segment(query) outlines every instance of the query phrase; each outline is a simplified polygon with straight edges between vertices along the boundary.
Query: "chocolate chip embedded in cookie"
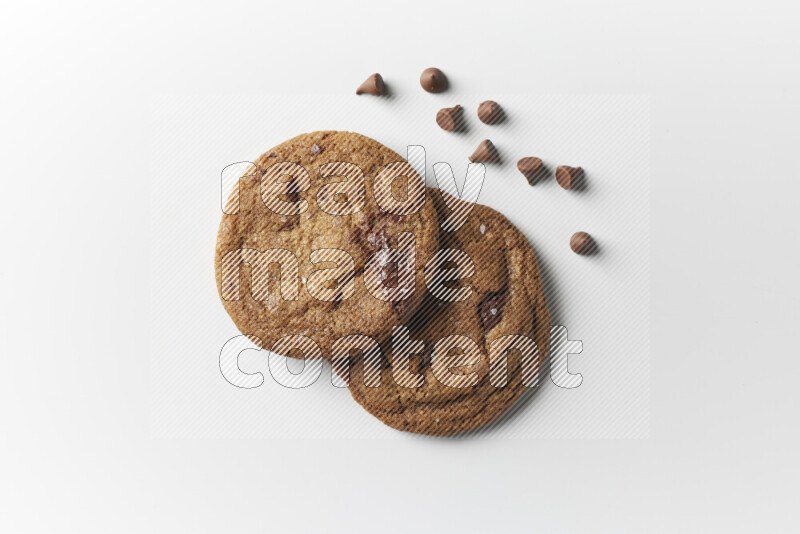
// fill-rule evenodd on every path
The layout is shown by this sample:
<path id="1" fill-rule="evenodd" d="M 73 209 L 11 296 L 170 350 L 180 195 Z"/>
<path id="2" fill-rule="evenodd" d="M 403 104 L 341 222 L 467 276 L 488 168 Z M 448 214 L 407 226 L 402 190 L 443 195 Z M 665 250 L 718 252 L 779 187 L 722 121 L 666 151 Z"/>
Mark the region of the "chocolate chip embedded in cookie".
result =
<path id="1" fill-rule="evenodd" d="M 480 302 L 478 307 L 478 311 L 482 326 L 485 332 L 491 331 L 501 320 L 505 305 L 506 297 L 506 290 L 487 293 Z"/>
<path id="2" fill-rule="evenodd" d="M 337 338 L 356 333 L 383 339 L 418 307 L 425 293 L 421 270 L 438 246 L 437 214 L 421 179 L 401 156 L 374 140 L 355 133 L 326 131 L 300 135 L 264 153 L 239 182 L 239 213 L 223 214 L 217 239 L 215 263 L 217 286 L 225 309 L 242 333 L 259 337 L 262 347 L 269 349 L 283 336 L 303 334 L 317 343 L 326 357 Z M 387 212 L 378 205 L 379 194 L 395 202 Z"/>
<path id="3" fill-rule="evenodd" d="M 439 299 L 429 290 L 422 305 L 396 334 L 381 345 L 388 366 L 373 366 L 363 358 L 354 358 L 350 366 L 349 389 L 354 399 L 379 420 L 398 430 L 435 435 L 455 434 L 474 429 L 494 420 L 511 407 L 532 381 L 549 349 L 550 319 L 534 252 L 527 240 L 504 216 L 488 207 L 476 205 L 465 224 L 457 232 L 440 234 L 440 251 L 445 267 L 453 268 L 454 250 L 462 251 L 473 261 L 473 274 L 443 283 L 452 291 L 468 288 L 468 296 L 463 300 L 452 301 Z M 448 212 L 437 190 L 431 193 L 441 221 Z"/>

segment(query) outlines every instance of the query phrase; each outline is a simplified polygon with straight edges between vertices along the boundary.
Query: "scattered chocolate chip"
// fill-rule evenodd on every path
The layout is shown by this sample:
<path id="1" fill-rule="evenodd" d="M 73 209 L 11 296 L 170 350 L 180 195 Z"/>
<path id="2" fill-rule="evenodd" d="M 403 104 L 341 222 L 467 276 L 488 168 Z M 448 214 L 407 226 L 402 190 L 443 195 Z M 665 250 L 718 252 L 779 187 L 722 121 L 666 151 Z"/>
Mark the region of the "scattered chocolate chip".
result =
<path id="1" fill-rule="evenodd" d="M 488 100 L 481 103 L 478 108 L 478 116 L 480 120 L 486 124 L 496 124 L 502 122 L 505 116 L 505 115 L 501 107 L 496 102 Z"/>
<path id="2" fill-rule="evenodd" d="M 459 104 L 451 108 L 443 108 L 439 110 L 436 116 L 436 122 L 443 130 L 450 131 L 454 131 L 461 128 L 462 122 L 463 109 Z"/>
<path id="3" fill-rule="evenodd" d="M 506 294 L 504 290 L 499 292 L 491 292 L 487 294 L 479 304 L 479 308 L 478 312 L 485 332 L 489 332 L 493 328 L 500 322 L 506 301 Z"/>
<path id="4" fill-rule="evenodd" d="M 567 190 L 571 189 L 579 183 L 583 177 L 583 171 L 581 167 L 558 166 L 556 170 L 556 177 L 557 181 L 561 187 Z"/>
<path id="5" fill-rule="evenodd" d="M 439 93 L 443 91 L 448 87 L 447 78 L 441 70 L 437 68 L 428 68 L 423 71 L 420 77 L 420 84 L 425 91 L 433 93 Z"/>
<path id="6" fill-rule="evenodd" d="M 570 247 L 575 253 L 583 255 L 591 253 L 595 248 L 595 243 L 592 237 L 587 232 L 577 232 L 570 238 Z"/>
<path id="7" fill-rule="evenodd" d="M 530 185 L 534 185 L 536 182 L 543 169 L 542 161 L 540 158 L 532 157 L 526 157 L 519 160 L 517 166 L 519 170 L 527 179 Z"/>
<path id="8" fill-rule="evenodd" d="M 385 84 L 382 77 L 379 73 L 375 73 L 367 78 L 358 88 L 356 91 L 357 96 L 358 95 L 365 93 L 377 96 L 382 96 L 386 94 Z"/>
<path id="9" fill-rule="evenodd" d="M 317 143 L 313 144 L 310 150 L 311 154 L 316 156 L 317 155 L 321 154 L 324 150 L 324 148 L 320 147 Z"/>
<path id="10" fill-rule="evenodd" d="M 500 159 L 497 150 L 490 140 L 487 139 L 480 143 L 480 144 L 475 151 L 469 158 L 471 162 L 496 162 Z"/>

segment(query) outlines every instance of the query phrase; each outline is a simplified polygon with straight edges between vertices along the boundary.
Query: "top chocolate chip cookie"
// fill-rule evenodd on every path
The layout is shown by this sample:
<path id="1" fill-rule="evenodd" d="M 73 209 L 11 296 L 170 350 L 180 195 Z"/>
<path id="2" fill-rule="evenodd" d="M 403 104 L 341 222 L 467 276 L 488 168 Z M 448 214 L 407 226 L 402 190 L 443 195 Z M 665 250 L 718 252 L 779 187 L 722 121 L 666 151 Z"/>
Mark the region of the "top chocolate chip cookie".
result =
<path id="1" fill-rule="evenodd" d="M 215 262 L 217 285 L 224 307 L 242 333 L 256 338 L 261 347 L 293 357 L 327 356 L 336 340 L 353 333 L 383 339 L 416 310 L 425 292 L 421 269 L 438 247 L 437 216 L 422 179 L 400 155 L 370 138 L 352 132 L 322 131 L 300 135 L 265 152 L 239 182 L 229 198 L 218 232 Z M 308 347 L 303 356 L 295 350 L 280 350 L 287 345 Z"/>

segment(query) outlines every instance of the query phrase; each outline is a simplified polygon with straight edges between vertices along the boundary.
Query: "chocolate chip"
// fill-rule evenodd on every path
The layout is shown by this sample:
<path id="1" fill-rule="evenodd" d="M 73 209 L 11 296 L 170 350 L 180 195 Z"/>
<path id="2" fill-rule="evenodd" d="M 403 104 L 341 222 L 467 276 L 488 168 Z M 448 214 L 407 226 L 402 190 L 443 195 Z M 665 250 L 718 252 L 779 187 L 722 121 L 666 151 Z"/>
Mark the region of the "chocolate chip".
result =
<path id="1" fill-rule="evenodd" d="M 473 162 L 496 162 L 500 159 L 497 150 L 490 140 L 487 139 L 480 143 L 480 144 L 473 154 L 468 158 Z"/>
<path id="2" fill-rule="evenodd" d="M 420 84 L 425 91 L 433 93 L 439 93 L 443 91 L 448 87 L 447 78 L 441 70 L 437 68 L 428 68 L 423 71 L 420 77 Z"/>
<path id="3" fill-rule="evenodd" d="M 293 203 L 297 203 L 300 199 L 300 195 L 299 186 L 296 180 L 292 180 L 289 184 L 288 189 L 286 194 L 289 202 Z"/>
<path id="4" fill-rule="evenodd" d="M 580 182 L 583 177 L 583 171 L 581 167 L 558 166 L 556 170 L 556 177 L 557 181 L 562 188 L 568 190 L 576 186 Z"/>
<path id="5" fill-rule="evenodd" d="M 393 261 L 386 264 L 382 266 L 383 278 L 382 282 L 383 286 L 390 289 L 397 288 L 399 284 L 399 271 L 397 262 Z"/>
<path id="6" fill-rule="evenodd" d="M 481 103 L 478 108 L 478 116 L 481 121 L 487 124 L 496 124 L 502 122 L 505 117 L 503 110 L 496 102 L 488 100 Z"/>
<path id="7" fill-rule="evenodd" d="M 356 91 L 357 96 L 358 95 L 365 93 L 377 96 L 382 96 L 386 94 L 385 84 L 382 77 L 379 73 L 375 73 L 367 78 L 358 88 Z"/>
<path id="8" fill-rule="evenodd" d="M 439 110 L 436 116 L 436 122 L 443 130 L 450 131 L 454 131 L 461 128 L 462 122 L 463 109 L 459 104 L 451 108 L 443 108 Z"/>
<path id="9" fill-rule="evenodd" d="M 426 367 L 430 366 L 435 346 L 435 342 L 429 341 L 424 343 L 424 348 L 422 352 L 416 355 L 412 355 L 409 361 L 409 365 L 411 372 L 418 374 Z"/>
<path id="10" fill-rule="evenodd" d="M 570 238 L 570 247 L 575 253 L 583 255 L 589 254 L 594 251 L 596 245 L 592 237 L 587 232 L 577 232 Z"/>
<path id="11" fill-rule="evenodd" d="M 493 328 L 499 323 L 502 317 L 503 310 L 506 303 L 506 295 L 505 291 L 487 293 L 479 305 L 478 312 L 485 332 L 489 332 Z"/>
<path id="12" fill-rule="evenodd" d="M 540 158 L 532 157 L 526 157 L 519 160 L 517 166 L 519 170 L 527 179 L 530 185 L 534 185 L 539 177 L 543 169 L 542 161 Z"/>
<path id="13" fill-rule="evenodd" d="M 317 143 L 313 144 L 310 150 L 311 154 L 316 156 L 317 155 L 321 154 L 324 150 L 324 148 L 320 147 Z"/>

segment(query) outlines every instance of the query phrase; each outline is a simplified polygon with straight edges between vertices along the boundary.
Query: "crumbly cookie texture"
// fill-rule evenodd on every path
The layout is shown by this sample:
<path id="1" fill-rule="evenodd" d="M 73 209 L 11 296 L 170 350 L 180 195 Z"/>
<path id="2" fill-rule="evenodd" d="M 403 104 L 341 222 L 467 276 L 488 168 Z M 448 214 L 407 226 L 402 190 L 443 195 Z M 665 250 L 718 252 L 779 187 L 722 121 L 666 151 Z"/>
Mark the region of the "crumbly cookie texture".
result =
<path id="1" fill-rule="evenodd" d="M 518 334 L 530 337 L 538 348 L 538 365 L 525 368 L 527 373 L 539 369 L 548 352 L 551 326 L 535 254 L 524 235 L 501 214 L 485 206 L 476 205 L 463 227 L 452 233 L 441 232 L 440 247 L 463 250 L 475 263 L 475 274 L 452 283 L 450 287 L 470 287 L 472 291 L 469 299 L 459 302 L 445 302 L 427 293 L 424 302 L 407 323 L 411 339 L 424 341 L 424 353 L 401 362 L 424 376 L 424 384 L 417 388 L 404 387 L 393 380 L 393 368 L 401 363 L 393 352 L 390 339 L 382 343 L 383 355 L 380 387 L 368 387 L 365 383 L 364 357 L 354 359 L 350 366 L 349 389 L 354 399 L 381 421 L 398 430 L 434 435 L 456 434 L 474 429 L 494 420 L 507 410 L 525 390 L 520 351 L 510 351 L 508 362 L 508 382 L 504 387 L 497 387 L 490 382 L 488 348 L 491 342 L 505 335 Z M 467 388 L 448 387 L 436 379 L 431 362 L 434 341 L 454 334 L 468 336 L 480 347 L 481 358 L 464 369 L 477 370 L 478 383 Z M 431 194 L 442 220 L 448 211 L 435 189 Z"/>
<path id="2" fill-rule="evenodd" d="M 401 156 L 374 140 L 356 133 L 335 131 L 321 131 L 300 135 L 267 151 L 255 161 L 256 168 L 250 169 L 240 181 L 238 214 L 223 214 L 217 240 L 215 262 L 217 284 L 224 307 L 242 334 L 257 337 L 262 348 L 271 349 L 276 341 L 287 335 L 303 335 L 315 340 L 326 358 L 338 337 L 356 333 L 383 339 L 389 335 L 393 326 L 402 324 L 420 304 L 425 292 L 421 268 L 438 247 L 438 229 L 436 211 L 427 193 L 424 205 L 413 215 L 393 215 L 381 210 L 373 195 L 373 181 L 384 165 L 405 161 Z M 256 250 L 283 249 L 293 252 L 299 260 L 300 286 L 298 300 L 286 300 L 281 296 L 278 264 L 270 265 L 267 297 L 257 300 L 253 298 L 251 268 L 242 266 L 238 300 L 226 300 L 221 262 L 230 251 L 244 248 Z M 371 256 L 388 246 L 396 248 L 398 234 L 409 231 L 415 236 L 416 252 L 415 270 L 416 288 L 411 297 L 393 302 L 377 299 L 368 292 L 363 280 L 364 267 Z M 365 204 L 361 211 L 346 215 L 333 215 L 320 208 L 317 195 L 325 185 L 343 179 L 335 176 L 321 178 L 319 171 L 321 166 L 335 161 L 356 164 L 364 172 Z M 354 263 L 355 289 L 353 296 L 343 300 L 320 300 L 311 296 L 308 290 L 309 277 L 316 271 L 337 266 L 328 262 L 311 263 L 310 254 L 316 249 L 340 249 L 349 253 Z M 307 199 L 309 209 L 298 215 L 281 215 L 268 209 L 261 197 L 261 179 L 276 162 L 292 162 L 303 166 L 310 174 L 310 189 L 303 191 L 291 184 L 281 199 L 290 204 Z M 394 190 L 401 196 L 404 183 L 397 179 Z M 337 279 L 341 284 L 351 279 L 346 276 Z M 292 350 L 287 356 L 304 357 Z M 422 180 L 415 173 L 407 180 Z"/>

